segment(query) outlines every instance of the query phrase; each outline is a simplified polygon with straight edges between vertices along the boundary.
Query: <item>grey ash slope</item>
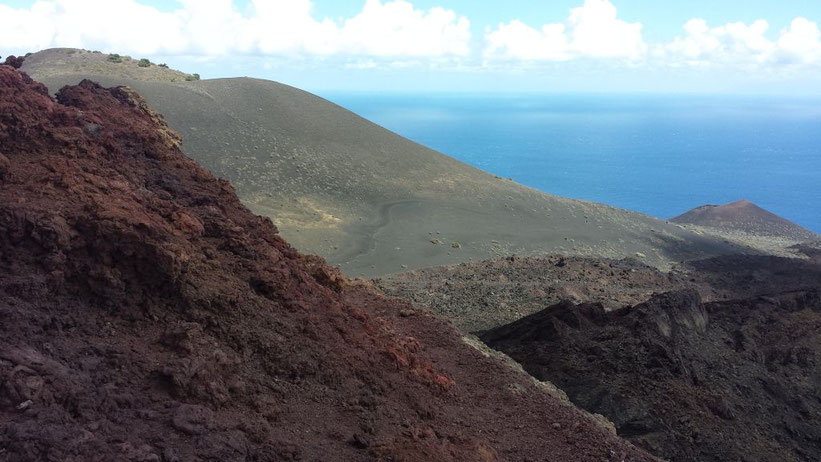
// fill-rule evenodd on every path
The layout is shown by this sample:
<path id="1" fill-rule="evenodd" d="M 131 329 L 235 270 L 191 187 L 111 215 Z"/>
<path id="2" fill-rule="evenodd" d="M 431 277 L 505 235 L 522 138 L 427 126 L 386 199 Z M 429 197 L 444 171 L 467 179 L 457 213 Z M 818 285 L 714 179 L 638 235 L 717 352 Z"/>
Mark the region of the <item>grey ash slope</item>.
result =
<path id="1" fill-rule="evenodd" d="M 700 206 L 670 220 L 675 223 L 696 225 L 714 228 L 727 231 L 737 231 L 756 236 L 765 236 L 785 238 L 800 241 L 806 241 L 819 239 L 819 235 L 768 211 L 745 199 L 723 205 L 708 205 Z"/>
<path id="2" fill-rule="evenodd" d="M 105 85 L 126 84 L 134 88 L 184 136 L 184 151 L 218 176 L 231 180 L 244 203 L 255 212 L 272 217 L 286 239 L 302 251 L 322 255 L 352 276 L 376 276 L 412 269 L 510 255 L 561 253 L 610 257 L 644 254 L 648 263 L 663 267 L 682 260 L 744 250 L 709 236 L 702 236 L 650 217 L 598 204 L 556 197 L 490 175 L 397 135 L 315 95 L 275 82 L 244 78 L 175 83 L 150 73 L 156 66 L 139 75 L 122 72 L 115 63 L 87 65 L 65 50 L 49 50 L 29 56 L 22 69 L 48 85 L 52 91 L 87 77 Z M 48 56 L 62 53 L 60 60 Z"/>

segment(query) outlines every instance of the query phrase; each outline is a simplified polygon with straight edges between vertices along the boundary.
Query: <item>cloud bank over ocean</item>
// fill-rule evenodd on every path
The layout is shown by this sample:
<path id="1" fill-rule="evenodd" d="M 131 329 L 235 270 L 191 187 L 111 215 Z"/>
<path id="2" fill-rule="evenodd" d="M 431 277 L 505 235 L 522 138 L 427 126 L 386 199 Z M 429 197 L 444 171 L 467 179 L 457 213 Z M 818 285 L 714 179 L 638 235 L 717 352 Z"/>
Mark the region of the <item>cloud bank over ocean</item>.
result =
<path id="1" fill-rule="evenodd" d="M 606 90 L 734 91 L 742 87 L 757 94 L 769 88 L 812 92 L 821 70 L 821 31 L 816 21 L 798 15 L 774 28 L 767 19 L 721 22 L 695 16 L 680 23 L 659 24 L 660 18 L 641 9 L 624 18 L 618 0 L 577 0 L 566 10 L 552 4 L 542 7 L 553 20 L 544 23 L 528 15 L 504 18 L 502 5 L 483 18 L 470 5 L 458 4 L 461 8 L 441 6 L 446 0 L 356 0 L 337 16 L 317 12 L 319 0 L 111 0 L 104 4 L 90 0 L 41 0 L 26 2 L 0 0 L 0 16 L 5 20 L 0 32 L 0 55 L 18 54 L 53 47 L 72 47 L 158 59 L 179 66 L 195 67 L 207 77 L 242 74 L 267 77 L 313 88 L 334 88 L 334 82 L 361 82 L 359 89 L 384 87 L 481 91 L 499 87 L 498 77 L 512 76 L 502 88 L 597 91 Z M 380 82 L 372 72 L 383 72 Z M 692 9 L 697 16 L 704 5 Z"/>

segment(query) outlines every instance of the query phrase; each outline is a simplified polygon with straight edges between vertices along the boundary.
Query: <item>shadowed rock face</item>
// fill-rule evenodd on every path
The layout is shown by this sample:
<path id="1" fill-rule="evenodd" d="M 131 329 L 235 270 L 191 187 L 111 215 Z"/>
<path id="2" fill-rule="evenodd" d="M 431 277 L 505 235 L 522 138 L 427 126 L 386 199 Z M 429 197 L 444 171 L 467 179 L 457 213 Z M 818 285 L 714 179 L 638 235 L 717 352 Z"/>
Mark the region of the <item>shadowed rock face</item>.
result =
<path id="1" fill-rule="evenodd" d="M 59 49 L 37 52 L 26 59 L 22 69 L 47 84 L 52 91 L 87 77 L 107 85 L 127 84 L 139 92 L 183 136 L 185 153 L 217 176 L 230 180 L 244 204 L 256 213 L 271 217 L 287 240 L 298 249 L 321 255 L 353 276 L 378 276 L 407 270 L 512 255 L 559 253 L 622 258 L 640 253 L 648 264 L 665 267 L 683 260 L 745 250 L 641 214 L 592 203 L 551 196 L 479 170 L 405 139 L 315 95 L 276 82 L 245 78 L 174 83 L 164 79 L 160 69 L 106 62 L 104 55 Z"/>
<path id="2" fill-rule="evenodd" d="M 25 57 L 18 57 L 11 55 L 13 56 L 8 56 L 5 61 L 4 64 L 13 68 L 19 69 L 22 65 L 24 61 Z"/>
<path id="3" fill-rule="evenodd" d="M 658 295 L 641 304 L 607 313 L 597 304 L 562 303 L 505 326 L 487 331 L 480 336 L 488 345 L 510 355 L 535 377 L 552 382 L 567 393 L 571 401 L 591 412 L 600 413 L 612 420 L 621 436 L 663 458 L 675 461 L 808 461 L 821 459 L 821 338 L 821 297 L 818 290 L 723 302 L 702 303 L 697 292 L 692 289 Z"/>
<path id="4" fill-rule="evenodd" d="M 670 220 L 676 223 L 704 226 L 726 230 L 738 231 L 757 236 L 766 236 L 779 237 L 797 240 L 811 240 L 818 239 L 819 235 L 796 224 L 759 207 L 748 200 L 741 200 L 736 202 L 723 205 L 706 205 L 698 207 Z"/>
<path id="5" fill-rule="evenodd" d="M 126 461 L 438 460 L 652 460 L 574 409 L 555 400 L 528 377 L 468 346 L 450 326 L 409 305 L 387 299 L 364 286 L 353 286 L 318 258 L 300 254 L 282 239 L 269 219 L 252 215 L 239 201 L 232 188 L 181 154 L 179 137 L 129 88 L 105 89 L 89 81 L 61 90 L 54 101 L 45 87 L 8 66 L 0 66 L 0 446 L 4 460 Z"/>

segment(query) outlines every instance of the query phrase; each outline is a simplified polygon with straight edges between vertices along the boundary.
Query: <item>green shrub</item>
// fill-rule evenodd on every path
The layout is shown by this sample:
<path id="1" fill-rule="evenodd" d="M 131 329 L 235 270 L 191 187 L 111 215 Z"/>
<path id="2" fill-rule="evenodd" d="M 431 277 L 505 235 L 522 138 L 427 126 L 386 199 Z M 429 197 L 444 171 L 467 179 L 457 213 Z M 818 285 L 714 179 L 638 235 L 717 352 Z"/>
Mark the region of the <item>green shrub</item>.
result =
<path id="1" fill-rule="evenodd" d="M 196 81 L 200 80 L 200 76 L 198 73 L 194 73 L 194 74 L 187 75 L 185 78 L 186 81 Z"/>
<path id="2" fill-rule="evenodd" d="M 143 58 L 138 62 L 138 66 L 141 67 L 148 67 L 152 64 L 151 63 L 148 59 Z"/>
<path id="3" fill-rule="evenodd" d="M 162 64 L 158 64 L 159 67 L 167 69 L 168 67 L 169 66 L 165 63 L 160 63 Z"/>
<path id="4" fill-rule="evenodd" d="M 109 54 L 108 58 L 106 59 L 110 62 L 116 63 L 120 63 L 123 61 L 122 57 L 118 54 Z"/>

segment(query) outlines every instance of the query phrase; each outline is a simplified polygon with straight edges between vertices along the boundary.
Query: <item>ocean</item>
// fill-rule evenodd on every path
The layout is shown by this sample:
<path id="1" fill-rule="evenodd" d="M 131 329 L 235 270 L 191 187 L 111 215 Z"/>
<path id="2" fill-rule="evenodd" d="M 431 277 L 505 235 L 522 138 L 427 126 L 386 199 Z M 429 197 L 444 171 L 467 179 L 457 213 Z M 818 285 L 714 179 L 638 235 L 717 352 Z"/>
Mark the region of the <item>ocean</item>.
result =
<path id="1" fill-rule="evenodd" d="M 403 136 L 489 172 L 555 195 L 591 200 L 668 219 L 702 204 L 722 204 L 744 198 L 818 233 L 821 228 L 821 100 L 782 97 L 619 95 L 557 95 L 535 94 L 477 95 L 322 93 L 324 97 Z"/>

